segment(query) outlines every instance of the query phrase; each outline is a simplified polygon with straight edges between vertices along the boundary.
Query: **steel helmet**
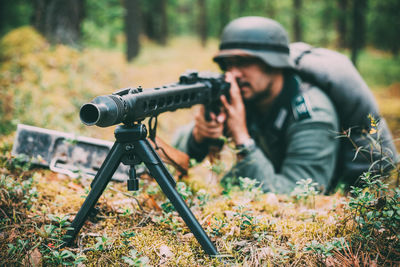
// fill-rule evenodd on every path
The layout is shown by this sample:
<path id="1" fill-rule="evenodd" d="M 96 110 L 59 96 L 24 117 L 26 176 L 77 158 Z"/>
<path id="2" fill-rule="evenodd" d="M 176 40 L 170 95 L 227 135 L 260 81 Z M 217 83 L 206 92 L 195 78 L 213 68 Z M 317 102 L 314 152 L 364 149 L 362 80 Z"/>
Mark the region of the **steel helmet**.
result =
<path id="1" fill-rule="evenodd" d="M 289 40 L 288 35 L 284 28 L 277 22 L 268 18 L 252 16 L 238 18 L 232 21 L 224 28 L 222 35 L 218 54 L 212 59 L 216 62 L 224 69 L 223 63 L 223 58 L 238 56 L 252 56 L 260 59 L 270 66 L 277 68 L 293 68 L 294 64 L 289 54 Z"/>

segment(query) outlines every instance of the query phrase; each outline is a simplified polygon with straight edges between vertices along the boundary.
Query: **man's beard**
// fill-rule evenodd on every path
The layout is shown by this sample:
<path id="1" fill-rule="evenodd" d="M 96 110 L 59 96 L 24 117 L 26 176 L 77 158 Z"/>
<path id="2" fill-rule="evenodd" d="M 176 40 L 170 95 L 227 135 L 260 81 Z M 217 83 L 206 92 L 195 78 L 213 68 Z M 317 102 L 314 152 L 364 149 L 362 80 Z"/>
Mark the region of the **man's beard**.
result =
<path id="1" fill-rule="evenodd" d="M 257 105 L 261 103 L 266 99 L 270 98 L 271 94 L 271 92 L 272 82 L 268 83 L 268 84 L 266 89 L 260 92 L 254 93 L 252 97 L 247 99 L 243 97 L 243 93 L 241 91 L 242 98 L 245 105 L 246 106 L 250 107 L 254 107 L 254 105 Z M 241 80 L 237 79 L 238 86 L 241 88 L 245 86 L 251 89 L 252 89 L 252 87 L 250 83 L 243 81 L 239 81 Z"/>

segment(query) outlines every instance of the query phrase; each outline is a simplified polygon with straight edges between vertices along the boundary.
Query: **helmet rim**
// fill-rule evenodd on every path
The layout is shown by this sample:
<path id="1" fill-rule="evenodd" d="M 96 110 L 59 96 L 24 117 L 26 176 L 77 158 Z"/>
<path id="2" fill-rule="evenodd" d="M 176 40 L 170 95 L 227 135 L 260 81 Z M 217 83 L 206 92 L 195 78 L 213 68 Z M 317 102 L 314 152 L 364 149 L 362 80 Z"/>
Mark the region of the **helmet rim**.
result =
<path id="1" fill-rule="evenodd" d="M 213 61 L 219 64 L 223 64 L 223 60 L 232 57 L 255 57 L 261 59 L 265 63 L 270 66 L 276 68 L 294 68 L 294 63 L 292 59 L 289 54 L 278 53 L 271 51 L 256 51 L 248 49 L 222 49 L 213 57 Z"/>

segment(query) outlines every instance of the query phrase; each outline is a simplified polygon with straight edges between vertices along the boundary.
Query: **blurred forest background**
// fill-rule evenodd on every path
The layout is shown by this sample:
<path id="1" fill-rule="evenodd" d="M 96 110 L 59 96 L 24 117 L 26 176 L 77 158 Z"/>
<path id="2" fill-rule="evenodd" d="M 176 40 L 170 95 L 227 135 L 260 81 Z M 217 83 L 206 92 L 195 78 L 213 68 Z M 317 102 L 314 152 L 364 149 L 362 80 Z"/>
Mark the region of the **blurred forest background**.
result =
<path id="1" fill-rule="evenodd" d="M 61 43 L 79 47 L 95 46 L 112 49 L 126 47 L 128 60 L 132 59 L 139 53 L 141 45 L 141 35 L 162 45 L 166 45 L 171 38 L 184 35 L 197 36 L 205 46 L 209 38 L 219 37 L 224 26 L 233 18 L 248 15 L 266 16 L 277 20 L 289 31 L 292 41 L 305 41 L 314 45 L 351 49 L 353 62 L 356 61 L 358 51 L 368 46 L 389 51 L 397 57 L 400 46 L 400 20 L 399 16 L 400 2 L 396 0 L 344 0 L 328 1 L 318 0 L 314 1 L 306 0 L 236 0 L 232 1 L 210 0 L 153 0 L 149 1 L 131 0 L 16 0 L 12 1 L 0 0 L 0 35 L 4 34 L 16 27 L 29 24 L 33 26 L 53 43 Z"/>
<path id="2" fill-rule="evenodd" d="M 398 56 L 400 44 L 400 2 L 396 0 L 339 0 L 333 1 L 311 0 L 237 0 L 233 1 L 211 0 L 154 0 L 148 1 L 130 0 L 0 0 L 0 37 L 2 37 L 0 55 L 0 83 L 1 87 L 0 133 L 10 133 L 19 121 L 44 127 L 48 126 L 61 130 L 75 130 L 79 124 L 76 120 L 73 128 L 62 120 L 73 120 L 81 104 L 99 93 L 106 93 L 131 85 L 155 86 L 165 82 L 176 81 L 179 74 L 188 68 L 217 70 L 210 58 L 218 49 L 218 39 L 224 26 L 231 20 L 239 16 L 252 15 L 266 16 L 277 20 L 286 28 L 292 41 L 304 41 L 316 46 L 328 47 L 346 53 L 357 66 L 370 87 L 376 91 L 389 88 L 393 95 L 399 92 L 400 60 Z M 51 109 L 51 103 L 60 103 L 63 95 L 72 107 L 63 111 Z M 36 115 L 33 111 L 28 114 L 18 107 L 19 102 L 25 104 L 24 111 L 31 106 L 41 107 Z M 35 97 L 31 88 L 38 88 L 47 94 Z M 385 105 L 385 109 L 393 109 L 393 105 Z M 54 95 L 56 99 L 50 98 L 50 93 Z"/>

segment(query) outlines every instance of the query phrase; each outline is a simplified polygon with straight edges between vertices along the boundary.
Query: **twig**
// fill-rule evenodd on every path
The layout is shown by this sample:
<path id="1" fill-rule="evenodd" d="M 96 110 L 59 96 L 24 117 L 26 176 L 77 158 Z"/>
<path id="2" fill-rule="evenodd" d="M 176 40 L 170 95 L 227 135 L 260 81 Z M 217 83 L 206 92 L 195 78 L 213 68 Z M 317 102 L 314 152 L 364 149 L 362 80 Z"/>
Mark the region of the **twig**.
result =
<path id="1" fill-rule="evenodd" d="M 138 206 L 141 211 L 144 211 L 138 199 L 130 194 L 121 191 L 116 189 L 115 188 L 110 186 L 109 189 L 113 190 L 114 191 L 122 194 L 128 197 L 132 198 L 136 201 Z"/>

